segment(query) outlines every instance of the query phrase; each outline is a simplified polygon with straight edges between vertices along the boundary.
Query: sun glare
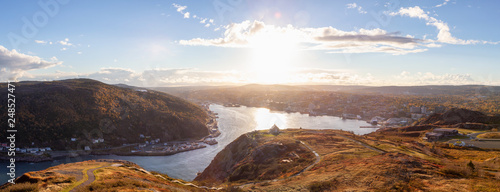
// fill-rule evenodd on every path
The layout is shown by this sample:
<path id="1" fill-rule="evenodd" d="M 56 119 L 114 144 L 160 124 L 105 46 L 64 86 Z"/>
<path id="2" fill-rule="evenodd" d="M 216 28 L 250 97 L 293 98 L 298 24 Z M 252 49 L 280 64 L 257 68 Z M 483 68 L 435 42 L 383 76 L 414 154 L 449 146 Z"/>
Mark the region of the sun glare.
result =
<path id="1" fill-rule="evenodd" d="M 255 77 L 254 81 L 257 83 L 269 84 L 286 83 L 290 78 L 290 70 L 294 65 L 294 61 L 297 57 L 298 51 L 298 42 L 296 37 L 280 33 L 263 33 L 255 36 L 251 41 L 251 46 L 253 50 L 253 59 L 251 69 L 252 73 L 255 73 L 254 77 Z"/>
<path id="2" fill-rule="evenodd" d="M 254 114 L 254 119 L 257 124 L 256 128 L 254 129 L 259 130 L 265 130 L 270 128 L 274 125 L 276 125 L 281 128 L 286 128 L 287 117 L 283 114 L 275 113 L 271 113 L 269 109 L 263 108 L 259 108 Z"/>

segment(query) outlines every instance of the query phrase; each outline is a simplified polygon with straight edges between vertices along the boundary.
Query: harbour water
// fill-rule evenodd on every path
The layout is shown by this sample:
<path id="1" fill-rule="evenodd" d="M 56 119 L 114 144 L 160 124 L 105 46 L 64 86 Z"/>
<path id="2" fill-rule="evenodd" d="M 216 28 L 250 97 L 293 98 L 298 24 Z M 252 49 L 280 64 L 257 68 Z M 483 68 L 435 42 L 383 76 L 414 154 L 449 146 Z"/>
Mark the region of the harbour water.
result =
<path id="1" fill-rule="evenodd" d="M 219 129 L 222 134 L 216 138 L 218 144 L 205 147 L 207 148 L 184 152 L 168 156 L 118 156 L 114 155 L 92 156 L 88 156 L 73 158 L 66 158 L 55 161 L 35 163 L 19 162 L 16 163 L 16 177 L 20 176 L 25 172 L 41 170 L 63 163 L 69 163 L 93 159 L 120 159 L 134 162 L 141 166 L 147 170 L 165 173 L 172 177 L 189 181 L 193 180 L 198 172 L 202 172 L 210 163 L 217 153 L 221 151 L 224 147 L 241 135 L 250 131 L 268 129 L 275 124 L 280 128 L 326 129 L 339 129 L 353 132 L 360 135 L 370 133 L 376 130 L 376 128 L 360 128 L 360 126 L 369 126 L 365 121 L 351 120 L 343 120 L 339 117 L 325 116 L 310 116 L 306 114 L 295 113 L 275 112 L 264 108 L 244 107 L 226 107 L 219 105 L 211 105 L 210 109 L 218 114 Z M 0 167 L 0 171 L 5 174 L 0 175 L 0 183 L 7 182 L 8 162 L 1 162 Z"/>

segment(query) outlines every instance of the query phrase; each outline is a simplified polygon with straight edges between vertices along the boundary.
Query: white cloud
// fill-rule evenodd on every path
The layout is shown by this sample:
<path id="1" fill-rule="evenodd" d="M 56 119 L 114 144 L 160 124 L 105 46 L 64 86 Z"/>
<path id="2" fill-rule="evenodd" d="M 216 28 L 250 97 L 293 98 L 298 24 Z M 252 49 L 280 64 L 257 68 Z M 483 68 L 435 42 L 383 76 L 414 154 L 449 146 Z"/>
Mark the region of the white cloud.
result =
<path id="1" fill-rule="evenodd" d="M 439 4 L 434 7 L 438 8 L 436 7 L 441 7 L 447 4 L 450 0 L 446 0 L 441 4 Z"/>
<path id="2" fill-rule="evenodd" d="M 195 14 L 191 16 L 191 13 L 189 12 L 185 12 L 185 11 L 187 8 L 187 6 L 183 6 L 175 3 L 171 4 L 177 9 L 175 10 L 184 16 L 182 17 L 187 19 L 191 18 L 199 20 L 199 23 L 204 25 L 205 27 L 209 27 L 214 24 L 214 20 L 213 19 L 205 18 L 199 16 Z M 208 24 L 207 22 L 208 20 Z"/>
<path id="3" fill-rule="evenodd" d="M 477 40 L 464 40 L 453 37 L 450 31 L 448 24 L 442 21 L 430 16 L 422 10 L 418 5 L 414 7 L 410 7 L 402 8 L 397 12 L 393 12 L 389 15 L 396 16 L 394 15 L 408 16 L 412 18 L 418 18 L 427 21 L 426 25 L 431 25 L 437 28 L 439 32 L 438 31 L 437 38 L 437 42 L 443 43 L 454 44 L 460 44 L 464 45 L 469 44 L 497 44 L 500 42 L 492 42 Z"/>
<path id="4" fill-rule="evenodd" d="M 69 39 L 67 38 L 63 39 L 65 40 L 58 41 L 59 44 L 66 46 L 73 46 L 71 45 L 73 44 L 69 43 Z"/>
<path id="5" fill-rule="evenodd" d="M 171 4 L 176 8 L 176 11 L 182 14 L 184 18 L 190 18 L 190 14 L 189 12 L 185 12 L 183 11 L 187 9 L 187 6 L 183 6 L 175 3 Z"/>
<path id="6" fill-rule="evenodd" d="M 39 40 L 35 40 L 35 43 L 42 44 L 46 44 L 47 42 L 48 41 Z"/>
<path id="7" fill-rule="evenodd" d="M 381 52 L 393 54 L 397 55 L 402 54 L 422 52 L 428 50 L 424 48 L 429 43 L 411 36 L 402 36 L 395 33 L 389 33 L 381 29 L 361 29 L 357 31 L 343 31 L 332 27 L 312 28 L 296 28 L 290 25 L 283 27 L 279 27 L 272 25 L 268 25 L 260 21 L 243 21 L 245 22 L 231 24 L 223 27 L 226 29 L 223 37 L 212 39 L 195 38 L 190 40 L 180 40 L 179 43 L 183 45 L 200 46 L 240 47 L 250 47 L 255 42 L 262 40 L 261 37 L 282 37 L 287 39 L 287 41 L 296 41 L 296 43 L 302 44 L 306 49 L 317 50 L 326 50 L 331 53 L 354 53 Z"/>
<path id="8" fill-rule="evenodd" d="M 183 6 L 173 3 L 172 5 L 176 8 L 178 9 L 176 11 L 180 13 L 184 13 L 183 12 L 187 7 L 188 6 Z"/>
<path id="9" fill-rule="evenodd" d="M 56 57 L 52 57 L 51 61 L 47 61 L 40 58 L 36 56 L 32 56 L 20 53 L 15 50 L 9 50 L 4 47 L 0 45 L 0 71 L 1 77 L 0 75 L 0 80 L 4 81 L 9 80 L 14 80 L 18 78 L 23 76 L 23 74 L 27 71 L 39 69 L 43 69 L 53 67 L 62 63 L 62 62 L 58 61 Z"/>
<path id="10" fill-rule="evenodd" d="M 149 87 L 174 86 L 205 85 L 228 85 L 262 83 L 255 79 L 257 74 L 246 71 L 210 71 L 188 68 L 166 69 L 153 69 L 137 72 L 130 69 L 118 68 L 103 68 L 98 71 L 93 73 L 81 74 L 70 72 L 63 72 L 59 71 L 51 74 L 33 75 L 27 73 L 23 75 L 22 80 L 46 80 L 76 78 L 89 78 L 105 82 L 111 84 L 123 83 L 136 86 Z M 292 69 L 287 72 L 283 82 L 279 83 L 294 84 L 322 84 L 345 85 L 371 85 L 375 86 L 392 85 L 462 85 L 488 83 L 493 86 L 494 82 L 479 82 L 475 80 L 468 74 L 436 74 L 429 72 L 413 72 L 403 71 L 399 74 L 385 79 L 374 78 L 370 73 L 362 74 L 351 73 L 353 72 L 320 69 L 308 68 Z M 0 67 L 0 73 L 9 72 L 4 67 Z"/>
<path id="11" fill-rule="evenodd" d="M 349 9 L 357 9 L 359 13 L 364 14 L 368 13 L 366 11 L 365 12 L 363 8 L 355 3 L 349 3 L 351 4 L 346 4 L 346 7 Z"/>

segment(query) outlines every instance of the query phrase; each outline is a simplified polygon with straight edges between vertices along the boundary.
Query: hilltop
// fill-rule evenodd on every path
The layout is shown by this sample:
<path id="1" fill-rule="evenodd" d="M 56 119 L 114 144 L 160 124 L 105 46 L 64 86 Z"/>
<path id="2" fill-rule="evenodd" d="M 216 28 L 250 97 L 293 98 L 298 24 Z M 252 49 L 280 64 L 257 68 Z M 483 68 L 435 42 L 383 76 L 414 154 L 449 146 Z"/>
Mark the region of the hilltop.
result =
<path id="1" fill-rule="evenodd" d="M 257 180 L 267 180 L 279 178 L 284 178 L 299 173 L 315 160 L 314 155 L 309 149 L 298 141 L 288 136 L 274 136 L 268 133 L 255 131 L 241 136 L 227 146 L 220 152 L 216 156 L 208 167 L 199 175 L 195 179 L 195 181 L 203 181 L 203 183 L 218 184 L 226 182 L 240 183 Z"/>
<path id="2" fill-rule="evenodd" d="M 435 125 L 452 125 L 468 123 L 485 124 L 496 124 L 500 123 L 500 115 L 487 115 L 481 112 L 466 109 L 458 108 L 453 108 L 443 113 L 438 113 L 434 114 L 419 122 L 418 121 L 418 125 L 432 124 Z"/>
<path id="3" fill-rule="evenodd" d="M 194 138 L 200 138 L 209 134 L 206 125 L 208 115 L 203 109 L 187 101 L 165 93 L 150 90 L 119 87 L 102 83 L 98 81 L 87 79 L 73 79 L 71 80 L 35 82 L 23 82 L 15 83 L 16 111 L 18 135 L 23 135 L 15 142 L 19 147 L 46 146 L 61 150 L 66 150 L 78 148 L 82 149 L 84 145 L 92 145 L 91 139 L 104 139 L 100 147 L 121 145 L 125 143 L 143 143 L 144 139 L 140 135 L 163 141 L 167 141 Z M 2 119 L 0 126 L 6 127 L 7 110 L 1 110 L 0 115 Z M 0 108 L 5 109 L 6 97 L 1 97 L 0 102 Z M 0 86 L 0 95 L 7 95 L 5 85 Z M 5 139 L 5 131 L 0 136 Z"/>

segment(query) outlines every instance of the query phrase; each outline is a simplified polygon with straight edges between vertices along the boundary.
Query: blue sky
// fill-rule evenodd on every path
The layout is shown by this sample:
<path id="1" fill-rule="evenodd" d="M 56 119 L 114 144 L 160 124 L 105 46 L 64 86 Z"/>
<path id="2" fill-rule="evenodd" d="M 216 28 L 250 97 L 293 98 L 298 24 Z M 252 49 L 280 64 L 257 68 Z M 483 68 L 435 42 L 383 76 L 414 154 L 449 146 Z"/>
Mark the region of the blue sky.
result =
<path id="1" fill-rule="evenodd" d="M 499 56 L 500 50 L 500 20 L 499 2 L 493 1 L 454 0 L 424 1 L 304 1 L 271 1 L 219 0 L 197 1 L 182 0 L 172 1 L 87 1 L 65 0 L 12 1 L 1 1 L 0 14 L 0 80 L 54 80 L 72 78 L 90 78 L 109 83 L 124 83 L 139 86 L 164 86 L 242 84 L 253 83 L 379 85 L 477 84 L 500 85 L 500 77 L 496 73 L 500 68 Z"/>

